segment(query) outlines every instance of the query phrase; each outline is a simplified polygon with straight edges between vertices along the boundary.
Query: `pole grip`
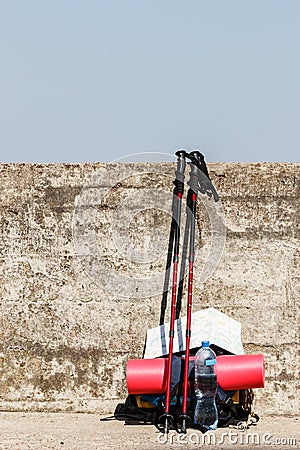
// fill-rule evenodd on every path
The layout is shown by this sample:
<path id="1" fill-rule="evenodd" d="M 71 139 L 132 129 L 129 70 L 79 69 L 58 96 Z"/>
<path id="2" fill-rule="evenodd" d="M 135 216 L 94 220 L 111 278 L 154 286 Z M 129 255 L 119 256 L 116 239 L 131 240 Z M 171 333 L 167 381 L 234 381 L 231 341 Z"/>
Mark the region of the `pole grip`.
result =
<path id="1" fill-rule="evenodd" d="M 195 151 L 190 152 L 188 156 L 193 163 L 198 167 L 199 171 L 199 189 L 201 193 L 205 193 L 210 197 L 214 196 L 213 197 L 215 201 L 215 202 L 219 201 L 219 197 L 210 179 L 207 167 L 204 159 L 204 155 L 200 152 L 195 150 Z"/>
<path id="2" fill-rule="evenodd" d="M 209 180 L 211 180 L 210 179 L 207 167 L 205 162 L 204 155 L 199 151 L 195 151 L 197 150 L 190 152 L 191 158 L 196 160 L 198 167 L 206 176 Z"/>
<path id="3" fill-rule="evenodd" d="M 175 174 L 176 177 L 174 181 L 175 188 L 174 189 L 174 194 L 177 195 L 180 193 L 183 194 L 184 188 L 184 181 L 185 177 L 184 174 L 186 166 L 186 158 L 187 152 L 184 150 L 179 150 L 175 153 L 178 158 L 177 161 L 177 168 Z"/>
<path id="4" fill-rule="evenodd" d="M 184 174 L 186 166 L 186 158 L 187 152 L 184 150 L 179 150 L 177 151 L 176 151 L 175 155 L 178 157 L 177 164 L 176 176 L 182 177 L 182 175 L 184 180 Z M 183 181 L 182 179 L 181 181 Z"/>
<path id="5" fill-rule="evenodd" d="M 197 166 L 192 162 L 189 163 L 190 167 L 190 178 L 188 182 L 189 187 L 190 185 L 190 190 L 193 191 L 189 194 L 193 193 L 197 195 L 199 190 L 199 183 L 198 185 L 199 179 L 199 170 Z"/>

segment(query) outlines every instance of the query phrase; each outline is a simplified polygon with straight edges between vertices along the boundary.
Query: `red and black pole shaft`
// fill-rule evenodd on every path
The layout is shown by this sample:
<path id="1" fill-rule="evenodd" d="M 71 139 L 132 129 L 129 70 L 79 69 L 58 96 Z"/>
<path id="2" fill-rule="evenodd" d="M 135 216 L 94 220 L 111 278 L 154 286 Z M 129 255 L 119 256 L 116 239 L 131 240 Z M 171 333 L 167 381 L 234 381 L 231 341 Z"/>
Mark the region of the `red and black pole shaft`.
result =
<path id="1" fill-rule="evenodd" d="M 197 197 L 198 193 L 199 171 L 197 167 L 193 162 L 195 156 L 193 152 L 186 156 L 191 158 L 190 169 L 191 167 L 189 184 L 190 188 L 188 192 L 187 213 L 190 216 L 189 221 L 189 267 L 188 284 L 187 307 L 186 338 L 186 344 L 184 368 L 183 383 L 183 397 L 182 412 L 180 416 L 180 420 L 182 424 L 181 429 L 182 433 L 186 433 L 187 422 L 191 420 L 187 413 L 188 386 L 189 370 L 190 341 L 191 337 L 191 317 L 192 307 L 193 285 L 193 272 L 194 264 L 195 242 L 195 231 L 196 213 Z"/>
<path id="2" fill-rule="evenodd" d="M 169 237 L 167 257 L 165 272 L 164 286 L 163 291 L 161 305 L 161 309 L 160 320 L 159 324 L 161 327 L 164 323 L 165 319 L 165 310 L 166 312 L 168 293 L 169 289 L 170 273 L 172 265 L 172 261 L 174 245 L 174 236 L 175 230 L 174 230 L 176 225 L 174 217 L 172 217 Z M 173 197 L 172 206 L 172 212 L 174 209 L 174 199 Z"/>
<path id="3" fill-rule="evenodd" d="M 169 429 L 169 425 L 174 419 L 170 413 L 171 393 L 172 358 L 173 351 L 174 331 L 175 317 L 177 294 L 177 280 L 179 256 L 180 230 L 181 208 L 181 201 L 184 190 L 184 175 L 186 164 L 186 153 L 184 150 L 180 150 L 175 153 L 178 158 L 177 163 L 176 178 L 174 181 L 174 190 L 172 218 L 174 229 L 174 242 L 173 265 L 172 295 L 170 321 L 169 342 L 168 369 L 167 378 L 167 383 L 165 403 L 165 411 L 159 420 L 164 423 L 164 432 L 168 433 Z"/>

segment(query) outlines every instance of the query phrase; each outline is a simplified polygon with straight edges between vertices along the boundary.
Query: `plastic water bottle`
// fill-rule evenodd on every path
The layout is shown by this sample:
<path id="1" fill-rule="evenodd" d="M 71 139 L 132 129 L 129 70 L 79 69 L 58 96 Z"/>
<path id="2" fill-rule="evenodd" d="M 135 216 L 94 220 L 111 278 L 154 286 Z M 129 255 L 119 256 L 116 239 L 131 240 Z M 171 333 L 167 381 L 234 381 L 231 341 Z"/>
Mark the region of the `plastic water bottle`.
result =
<path id="1" fill-rule="evenodd" d="M 218 418 L 218 414 L 215 400 L 217 388 L 217 379 L 214 370 L 214 366 L 216 363 L 216 356 L 214 352 L 210 347 L 209 341 L 203 341 L 202 346 L 195 355 L 195 392 L 197 401 L 194 414 L 194 423 L 201 425 L 208 430 L 214 430 L 217 428 Z"/>

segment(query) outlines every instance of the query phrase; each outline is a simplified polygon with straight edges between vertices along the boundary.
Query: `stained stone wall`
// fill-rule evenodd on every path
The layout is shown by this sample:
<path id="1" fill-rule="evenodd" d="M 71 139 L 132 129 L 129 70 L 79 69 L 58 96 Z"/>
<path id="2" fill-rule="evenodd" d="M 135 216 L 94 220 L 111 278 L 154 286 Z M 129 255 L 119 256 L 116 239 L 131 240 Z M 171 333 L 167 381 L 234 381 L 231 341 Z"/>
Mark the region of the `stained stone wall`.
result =
<path id="1" fill-rule="evenodd" d="M 159 320 L 162 284 L 167 250 L 174 165 L 169 163 L 98 164 L 0 164 L 1 197 L 0 201 L 0 410 L 110 411 L 117 400 L 126 396 L 125 367 L 128 358 L 141 357 L 147 328 L 156 326 Z M 242 338 L 246 353 L 263 353 L 266 361 L 266 387 L 256 391 L 255 409 L 260 414 L 297 414 L 299 409 L 299 346 L 299 186 L 300 164 L 269 163 L 265 164 L 213 163 L 209 165 L 211 177 L 221 199 L 217 213 L 221 226 L 216 237 L 214 233 L 215 226 L 210 213 L 211 201 L 202 200 L 197 210 L 197 256 L 195 266 L 194 311 L 212 306 L 242 322 Z M 203 282 L 203 268 L 209 253 L 212 257 L 212 266 L 207 268 L 210 277 Z M 215 261 L 222 254 L 218 267 L 213 271 Z M 223 250 L 224 232 L 226 230 L 226 242 Z"/>

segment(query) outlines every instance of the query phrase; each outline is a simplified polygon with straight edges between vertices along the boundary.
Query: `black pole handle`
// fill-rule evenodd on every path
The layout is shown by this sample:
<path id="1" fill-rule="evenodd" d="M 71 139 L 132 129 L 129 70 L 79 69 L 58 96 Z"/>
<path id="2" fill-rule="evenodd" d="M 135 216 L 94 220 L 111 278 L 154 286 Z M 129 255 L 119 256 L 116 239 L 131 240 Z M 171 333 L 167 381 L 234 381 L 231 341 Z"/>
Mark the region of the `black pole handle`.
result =
<path id="1" fill-rule="evenodd" d="M 216 203 L 219 201 L 219 196 L 214 187 L 210 179 L 207 167 L 204 159 L 204 155 L 200 152 L 195 150 L 186 155 L 191 161 L 199 170 L 199 189 L 201 193 L 206 193 L 210 198 L 212 195 Z"/>
<path id="2" fill-rule="evenodd" d="M 185 150 L 181 149 L 181 150 L 176 151 L 175 155 L 178 157 L 177 166 L 177 171 L 179 175 L 184 175 L 186 164 L 186 158 L 188 154 Z"/>
<path id="3" fill-rule="evenodd" d="M 199 178 L 200 174 L 199 173 L 199 169 L 197 165 L 192 162 L 190 164 L 189 162 L 190 168 L 190 178 L 188 182 L 189 187 L 190 185 L 190 190 L 189 195 L 191 195 L 193 193 L 197 195 L 199 190 Z"/>
<path id="4" fill-rule="evenodd" d="M 175 174 L 176 177 L 174 181 L 175 188 L 174 189 L 174 194 L 177 195 L 180 193 L 183 194 L 184 188 L 184 178 L 185 178 L 184 174 L 186 166 L 186 158 L 188 154 L 185 150 L 179 150 L 174 154 L 178 157 L 177 162 L 177 168 Z"/>
<path id="5" fill-rule="evenodd" d="M 207 177 L 210 181 L 210 179 L 207 167 L 205 162 L 204 155 L 199 151 L 195 150 L 189 153 L 189 154 L 192 161 L 196 161 L 194 162 L 201 171 L 202 172 L 207 176 Z"/>

